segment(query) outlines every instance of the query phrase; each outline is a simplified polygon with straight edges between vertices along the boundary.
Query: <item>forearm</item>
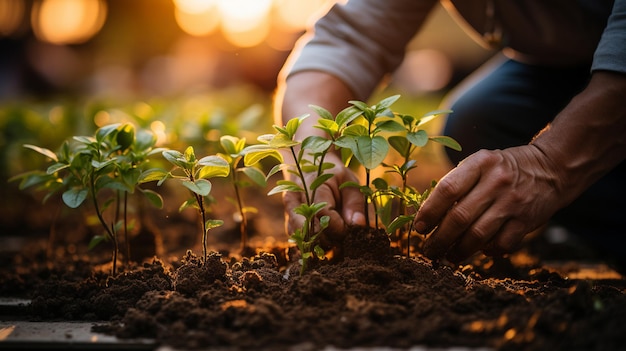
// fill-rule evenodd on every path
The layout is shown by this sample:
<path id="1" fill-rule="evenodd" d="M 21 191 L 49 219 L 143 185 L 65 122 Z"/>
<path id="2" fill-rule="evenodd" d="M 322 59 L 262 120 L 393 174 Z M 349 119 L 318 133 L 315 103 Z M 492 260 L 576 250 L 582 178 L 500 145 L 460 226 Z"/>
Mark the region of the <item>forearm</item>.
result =
<path id="1" fill-rule="evenodd" d="M 335 115 L 349 105 L 348 101 L 354 99 L 354 95 L 347 86 L 339 79 L 329 74 L 318 71 L 304 71 L 292 75 L 285 81 L 279 84 L 275 98 L 274 115 L 276 125 L 282 125 L 286 124 L 288 120 L 306 114 L 312 115 L 305 120 L 299 130 L 298 139 L 301 140 L 310 135 L 316 135 L 325 136 L 323 131 L 313 127 L 316 123 L 319 117 L 308 105 L 318 105 L 328 110 Z"/>
<path id="2" fill-rule="evenodd" d="M 539 148 L 546 155 L 548 162 L 547 167 L 552 167 L 555 175 L 554 182 L 556 189 L 562 197 L 565 205 L 571 201 L 596 181 L 626 158 L 626 75 L 605 71 L 598 71 L 593 74 L 588 87 L 573 99 L 548 127 L 538 134 L 531 144 Z"/>

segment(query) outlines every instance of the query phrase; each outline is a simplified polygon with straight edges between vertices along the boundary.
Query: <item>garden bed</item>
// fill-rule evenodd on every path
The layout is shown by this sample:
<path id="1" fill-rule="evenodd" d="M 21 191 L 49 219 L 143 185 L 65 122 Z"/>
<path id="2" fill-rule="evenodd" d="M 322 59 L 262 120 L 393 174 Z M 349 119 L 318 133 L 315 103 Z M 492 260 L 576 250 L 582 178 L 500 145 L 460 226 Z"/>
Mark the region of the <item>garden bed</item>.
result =
<path id="1" fill-rule="evenodd" d="M 114 336 L 115 344 L 131 346 L 133 340 L 149 340 L 154 343 L 138 343 L 142 347 L 170 346 L 181 349 L 226 347 L 261 349 L 321 349 L 330 346 L 346 349 L 365 347 L 387 347 L 406 349 L 414 346 L 484 348 L 509 350 L 560 349 L 611 350 L 621 348 L 626 341 L 622 328 L 626 320 L 626 284 L 619 274 L 596 262 L 585 266 L 564 259 L 548 264 L 532 252 L 534 247 L 547 244 L 539 237 L 513 256 L 495 260 L 475 255 L 472 264 L 455 269 L 448 265 L 433 263 L 419 256 L 408 259 L 396 254 L 383 233 L 354 231 L 347 238 L 344 255 L 334 262 L 321 264 L 302 276 L 293 264 L 296 251 L 285 243 L 259 250 L 259 254 L 243 259 L 212 253 L 205 266 L 192 252 L 164 261 L 155 259 L 135 267 L 125 267 L 119 275 L 109 278 L 110 265 L 99 263 L 95 256 L 37 263 L 43 254 L 33 256 L 25 250 L 2 262 L 2 295 L 26 298 L 32 302 L 17 315 L 4 312 L 3 327 L 13 319 L 46 322 L 72 321 L 93 322 L 95 335 Z M 65 344 L 77 341 L 69 333 Z M 27 341 L 14 342 L 5 345 L 27 345 Z"/>

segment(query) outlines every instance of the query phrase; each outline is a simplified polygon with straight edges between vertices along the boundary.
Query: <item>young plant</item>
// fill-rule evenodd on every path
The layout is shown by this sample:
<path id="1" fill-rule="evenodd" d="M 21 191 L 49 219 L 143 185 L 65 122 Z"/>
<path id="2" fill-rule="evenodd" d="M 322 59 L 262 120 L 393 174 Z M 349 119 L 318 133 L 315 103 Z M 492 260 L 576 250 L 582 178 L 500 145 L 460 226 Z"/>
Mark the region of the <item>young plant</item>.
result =
<path id="1" fill-rule="evenodd" d="M 174 165 L 174 169 L 164 174 L 152 173 L 151 179 L 160 178 L 158 185 L 161 185 L 166 179 L 171 178 L 180 180 L 184 186 L 191 192 L 192 196 L 180 206 L 179 210 L 181 211 L 189 207 L 195 207 L 198 211 L 201 217 L 202 223 L 202 235 L 203 257 L 205 263 L 207 259 L 207 237 L 208 231 L 223 224 L 223 220 L 209 219 L 206 218 L 205 198 L 211 193 L 212 183 L 207 179 L 215 177 L 227 177 L 230 172 L 230 167 L 227 161 L 218 156 L 210 155 L 197 160 L 193 147 L 189 146 L 183 153 L 175 150 L 167 150 L 162 153 L 167 160 Z"/>
<path id="2" fill-rule="evenodd" d="M 369 216 L 369 204 L 372 203 L 375 207 L 375 202 L 373 200 L 374 192 L 371 188 L 371 170 L 381 165 L 388 153 L 389 149 L 389 144 L 386 138 L 379 133 L 384 132 L 398 132 L 404 130 L 404 127 L 394 119 L 394 115 L 389 107 L 401 96 L 395 95 L 377 102 L 377 104 L 370 106 L 363 102 L 359 101 L 350 101 L 353 107 L 360 111 L 360 117 L 344 129 L 342 135 L 333 143 L 338 147 L 342 148 L 349 151 L 348 155 L 346 159 L 347 164 L 353 155 L 365 169 L 365 184 L 346 183 L 342 186 L 357 186 L 366 198 L 364 212 L 366 219 L 366 223 L 370 223 Z M 378 218 L 376 218 L 375 225 L 378 226 Z M 376 217 L 378 217 L 377 211 L 375 211 Z"/>
<path id="3" fill-rule="evenodd" d="M 12 179 L 21 179 L 20 190 L 35 186 L 40 190 L 49 192 L 44 198 L 44 202 L 57 192 L 62 192 L 62 200 L 69 208 L 78 208 L 89 198 L 92 202 L 97 217 L 104 230 L 104 235 L 96 235 L 90 242 L 90 248 L 103 241 L 111 241 L 113 245 L 112 262 L 112 275 L 116 274 L 119 241 L 117 235 L 118 230 L 123 227 L 126 234 L 128 229 L 127 206 L 127 195 L 138 190 L 157 206 L 162 206 L 162 197 L 151 190 L 139 188 L 139 184 L 149 181 L 142 175 L 150 170 L 141 171 L 143 166 L 147 161 L 147 157 L 161 150 L 153 148 L 156 141 L 153 135 L 148 132 L 135 133 L 134 127 L 129 124 L 111 124 L 98 129 L 93 136 L 75 136 L 70 140 L 65 141 L 58 152 L 32 145 L 23 145 L 45 156 L 55 162 L 44 171 L 36 171 L 23 174 Z M 107 219 L 105 213 L 114 201 L 113 219 Z M 123 220 L 118 219 L 123 211 Z"/>
<path id="4" fill-rule="evenodd" d="M 395 114 L 401 120 L 404 127 L 401 135 L 392 135 L 387 139 L 392 148 L 400 154 L 402 162 L 401 164 L 388 165 L 383 164 L 388 170 L 388 172 L 397 174 L 401 180 L 401 187 L 392 187 L 384 190 L 385 193 L 399 199 L 400 207 L 400 214 L 386 227 L 388 233 L 398 232 L 408 224 L 407 235 L 407 257 L 410 256 L 410 243 L 412 230 L 413 220 L 417 211 L 436 183 L 433 181 L 430 188 L 421 193 L 417 190 L 407 184 L 409 172 L 416 168 L 416 161 L 412 158 L 414 153 L 417 149 L 425 146 L 430 142 L 438 143 L 457 151 L 461 151 L 461 146 L 453 138 L 446 136 L 429 136 L 426 130 L 421 128 L 424 124 L 441 115 L 451 113 L 451 110 L 438 110 L 429 112 L 419 119 L 409 115 Z"/>
<path id="5" fill-rule="evenodd" d="M 230 175 L 235 195 L 234 201 L 237 207 L 239 217 L 241 241 L 241 251 L 244 252 L 248 247 L 247 239 L 248 233 L 248 213 L 256 213 L 257 209 L 249 206 L 245 206 L 242 194 L 242 189 L 252 184 L 241 177 L 242 174 L 259 186 L 265 187 L 267 183 L 264 173 L 258 167 L 242 165 L 242 162 L 246 153 L 246 139 L 227 135 L 220 137 L 220 144 L 225 154 L 220 153 L 219 156 L 226 160 L 230 168 Z"/>
<path id="6" fill-rule="evenodd" d="M 276 134 L 263 135 L 258 138 L 262 145 L 254 145 L 247 148 L 244 160 L 245 164 L 253 164 L 266 157 L 272 156 L 279 160 L 280 164 L 268 173 L 268 178 L 286 165 L 278 150 L 287 150 L 291 155 L 294 162 L 292 167 L 287 168 L 286 172 L 293 175 L 299 179 L 299 183 L 288 179 L 279 180 L 276 185 L 267 195 L 271 195 L 288 191 L 303 193 L 305 201 L 294 209 L 295 213 L 304 217 L 304 222 L 301 228 L 296 228 L 290 238 L 297 246 L 301 254 L 301 273 L 306 272 L 308 260 L 315 257 L 321 260 L 325 259 L 325 252 L 319 244 L 319 236 L 329 226 L 329 216 L 321 216 L 316 224 L 316 219 L 319 213 L 327 204 L 326 202 L 314 202 L 316 190 L 334 174 L 324 172 L 333 167 L 333 164 L 325 163 L 324 159 L 332 144 L 331 140 L 317 136 L 309 136 L 301 142 L 295 139 L 296 132 L 303 121 L 308 115 L 290 119 L 284 127 L 275 126 Z M 313 174 L 311 181 L 307 182 L 307 174 Z"/>

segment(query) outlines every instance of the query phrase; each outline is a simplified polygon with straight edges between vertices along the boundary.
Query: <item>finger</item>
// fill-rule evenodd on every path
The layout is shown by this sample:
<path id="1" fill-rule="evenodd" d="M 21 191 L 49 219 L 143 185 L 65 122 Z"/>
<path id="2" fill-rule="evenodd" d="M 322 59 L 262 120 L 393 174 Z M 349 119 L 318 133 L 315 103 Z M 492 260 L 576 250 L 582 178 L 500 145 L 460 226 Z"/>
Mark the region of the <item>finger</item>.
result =
<path id="1" fill-rule="evenodd" d="M 355 187 L 346 187 L 341 190 L 341 197 L 342 203 L 341 208 L 342 216 L 347 224 L 350 225 L 365 226 L 366 224 L 364 212 L 365 206 L 364 195 Z"/>
<path id="2" fill-rule="evenodd" d="M 283 192 L 283 202 L 285 210 L 285 214 L 287 218 L 287 234 L 290 235 L 292 234 L 295 228 L 301 228 L 304 224 L 304 217 L 295 213 L 294 210 L 295 208 L 303 203 L 302 194 L 298 192 Z"/>
<path id="3" fill-rule="evenodd" d="M 487 186 L 482 186 L 472 191 L 464 198 L 457 203 L 446 213 L 438 227 L 430 236 L 427 240 L 424 247 L 424 251 L 427 257 L 434 259 L 439 258 L 446 254 L 457 241 L 462 240 L 462 235 L 472 227 L 475 223 L 491 206 L 493 202 L 493 198 L 483 189 L 487 189 Z M 479 223 L 478 232 L 474 229 L 470 230 L 471 235 L 489 235 L 489 232 L 481 232 L 480 229 L 489 224 L 483 223 Z M 481 238 L 468 237 L 470 247 L 464 250 L 470 250 L 476 243 L 471 242 L 477 239 L 486 242 L 491 237 Z M 461 247 L 462 251 L 465 248 Z"/>
<path id="4" fill-rule="evenodd" d="M 506 221 L 505 217 L 495 218 L 487 214 L 485 214 L 479 218 L 463 233 L 457 242 L 448 252 L 447 257 L 451 262 L 457 263 L 469 257 L 478 251 L 484 248 L 487 243 L 491 241 L 494 236 L 501 231 L 502 228 Z"/>
<path id="5" fill-rule="evenodd" d="M 471 190 L 477 184 L 481 174 L 480 167 L 475 167 L 470 157 L 462 162 L 453 170 L 443 177 L 435 187 L 433 191 L 419 209 L 415 219 L 415 228 L 419 233 L 426 234 L 430 232 L 439 223 L 454 204 Z"/>
<path id="6" fill-rule="evenodd" d="M 519 248 L 526 233 L 525 226 L 519 221 L 510 220 L 505 223 L 500 231 L 489 242 L 485 244 L 485 248 L 482 250 L 485 255 L 490 256 L 498 256 L 512 252 Z"/>

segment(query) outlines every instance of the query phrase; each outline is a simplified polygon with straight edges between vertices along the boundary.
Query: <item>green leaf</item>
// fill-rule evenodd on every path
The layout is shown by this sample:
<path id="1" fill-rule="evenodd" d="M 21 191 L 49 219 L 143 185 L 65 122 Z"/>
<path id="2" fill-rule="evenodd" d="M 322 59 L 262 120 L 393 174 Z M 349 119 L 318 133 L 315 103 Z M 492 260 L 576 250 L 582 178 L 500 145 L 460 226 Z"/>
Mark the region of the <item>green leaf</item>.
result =
<path id="1" fill-rule="evenodd" d="M 386 140 L 381 136 L 375 136 L 371 138 L 368 136 L 360 136 L 356 138 L 356 149 L 353 149 L 354 155 L 364 167 L 371 170 L 380 165 L 387 155 L 389 146 Z"/>
<path id="2" fill-rule="evenodd" d="M 245 145 L 245 138 L 241 139 L 233 136 L 227 135 L 223 135 L 225 136 L 220 137 L 220 143 L 222 147 L 226 153 L 232 155 L 236 155 L 240 153 L 244 149 Z"/>
<path id="3" fill-rule="evenodd" d="M 211 155 L 204 157 L 198 161 L 199 165 L 203 166 L 199 171 L 197 178 L 202 178 L 203 179 L 215 177 L 225 177 L 229 175 L 230 171 L 230 167 L 227 161 L 222 158 L 218 156 Z"/>
<path id="4" fill-rule="evenodd" d="M 334 174 L 328 173 L 327 174 L 323 174 L 319 176 L 313 181 L 309 187 L 312 191 L 316 190 L 320 186 L 326 182 L 326 181 L 334 176 Z"/>
<path id="5" fill-rule="evenodd" d="M 342 134 L 344 136 L 355 136 L 368 135 L 368 129 L 364 126 L 360 124 L 352 124 L 354 125 L 350 125 L 345 128 Z"/>
<path id="6" fill-rule="evenodd" d="M 88 245 L 88 250 L 91 250 L 97 246 L 101 243 L 108 240 L 109 239 L 105 236 L 101 235 L 94 235 L 90 241 Z"/>
<path id="7" fill-rule="evenodd" d="M 95 134 L 96 136 L 96 140 L 98 141 L 102 141 L 108 136 L 112 133 L 115 132 L 120 125 L 120 123 L 116 123 L 112 124 L 106 125 L 98 129 Z"/>
<path id="8" fill-rule="evenodd" d="M 63 169 L 68 168 L 71 166 L 68 164 L 59 163 L 55 163 L 47 168 L 46 173 L 49 174 L 53 174 Z"/>
<path id="9" fill-rule="evenodd" d="M 404 125 L 401 124 L 394 120 L 386 120 L 376 124 L 377 129 L 388 132 L 401 132 L 406 130 L 404 126 Z"/>
<path id="10" fill-rule="evenodd" d="M 389 186 L 388 182 L 381 178 L 374 178 L 376 179 L 372 180 L 372 185 L 378 190 L 385 190 L 389 188 Z"/>
<path id="11" fill-rule="evenodd" d="M 87 189 L 73 188 L 64 192 L 62 195 L 63 202 L 70 208 L 76 208 L 80 206 L 84 202 L 87 197 L 88 193 Z"/>
<path id="12" fill-rule="evenodd" d="M 188 208 L 198 208 L 198 205 L 196 200 L 195 197 L 193 197 L 186 200 L 186 201 L 182 203 L 178 210 L 181 212 L 185 209 Z"/>
<path id="13" fill-rule="evenodd" d="M 453 138 L 446 136 L 438 136 L 436 137 L 430 137 L 429 139 L 452 149 L 456 151 L 461 151 L 462 149 L 461 145 L 455 140 Z"/>
<path id="14" fill-rule="evenodd" d="M 212 185 L 208 180 L 204 179 L 198 179 L 193 182 L 188 180 L 181 181 L 183 182 L 181 183 L 190 190 L 195 193 L 202 196 L 206 196 L 210 193 Z"/>
<path id="15" fill-rule="evenodd" d="M 154 146 L 157 142 L 157 138 L 155 134 L 147 130 L 141 129 L 136 132 L 135 143 L 134 148 L 136 152 L 139 151 L 145 152 Z"/>
<path id="16" fill-rule="evenodd" d="M 349 106 L 343 110 L 338 113 L 335 119 L 336 124 L 340 127 L 338 128 L 343 128 L 355 119 L 359 117 L 362 113 L 362 111 L 357 108 L 353 106 Z"/>
<path id="17" fill-rule="evenodd" d="M 431 111 L 422 116 L 419 121 L 417 125 L 417 127 L 429 122 L 434 119 L 444 114 L 448 114 L 454 112 L 451 110 L 434 110 L 436 111 Z"/>
<path id="18" fill-rule="evenodd" d="M 160 181 L 168 177 L 170 173 L 165 170 L 157 168 L 151 168 L 153 169 L 148 169 L 142 172 L 140 176 L 139 175 L 138 183 L 145 183 L 153 181 Z"/>
<path id="19" fill-rule="evenodd" d="M 205 222 L 206 229 L 207 231 L 221 226 L 225 223 L 224 222 L 223 220 L 214 219 L 210 219 Z"/>
<path id="20" fill-rule="evenodd" d="M 269 196 L 280 193 L 288 191 L 297 192 L 304 192 L 304 189 L 300 186 L 296 185 L 298 184 L 292 183 L 294 184 L 281 184 L 277 185 L 272 189 L 269 191 L 267 195 Z"/>
<path id="21" fill-rule="evenodd" d="M 143 189 L 139 188 L 140 192 L 145 195 L 152 205 L 159 209 L 163 208 L 163 199 L 161 195 L 154 191 L 147 189 Z"/>
<path id="22" fill-rule="evenodd" d="M 327 151 L 330 147 L 332 145 L 332 141 L 328 139 L 318 136 L 309 136 L 305 138 L 302 142 L 302 148 L 310 151 L 314 154 L 323 153 Z"/>
<path id="23" fill-rule="evenodd" d="M 425 130 L 419 130 L 416 132 L 409 132 L 406 137 L 409 142 L 418 147 L 422 147 L 426 145 L 428 141 L 428 136 Z"/>
<path id="24" fill-rule="evenodd" d="M 117 133 L 115 137 L 117 143 L 122 151 L 127 150 L 133 143 L 135 139 L 135 129 L 133 125 L 129 123 L 125 123 L 117 128 Z"/>
<path id="25" fill-rule="evenodd" d="M 270 146 L 266 145 L 252 145 L 245 149 L 244 161 L 244 165 L 249 166 L 256 164 L 267 157 L 271 157 L 275 159 L 280 163 L 284 163 L 282 155 L 276 150 Z"/>
<path id="26" fill-rule="evenodd" d="M 348 187 L 356 187 L 358 188 L 362 186 L 357 182 L 353 181 L 347 181 L 343 183 L 339 186 L 339 189 L 342 189 Z"/>
<path id="27" fill-rule="evenodd" d="M 181 152 L 174 150 L 166 150 L 162 152 L 163 157 L 167 160 L 174 165 L 179 167 L 183 169 L 188 169 L 190 168 L 184 156 Z"/>
<path id="28" fill-rule="evenodd" d="M 97 142 L 95 138 L 87 136 L 75 136 L 72 138 L 80 143 L 87 145 L 96 143 Z"/>
<path id="29" fill-rule="evenodd" d="M 400 98 L 400 95 L 393 95 L 382 100 L 376 104 L 377 111 L 378 110 L 386 109 L 388 108 Z"/>
<path id="30" fill-rule="evenodd" d="M 312 104 L 308 106 L 315 111 L 322 119 L 330 120 L 334 120 L 334 118 L 332 114 L 326 109 L 322 107 L 316 105 L 312 105 Z"/>
<path id="31" fill-rule="evenodd" d="M 30 149 L 35 151 L 51 159 L 56 162 L 59 162 L 57 155 L 55 153 L 48 149 L 29 144 L 24 144 L 23 146 Z"/>
<path id="32" fill-rule="evenodd" d="M 387 233 L 392 233 L 406 225 L 414 220 L 414 215 L 400 215 L 392 221 L 386 229 Z"/>
<path id="33" fill-rule="evenodd" d="M 294 140 L 290 137 L 284 134 L 276 134 L 274 138 L 270 141 L 269 145 L 274 148 L 280 149 L 281 148 L 287 148 L 295 146 L 300 144 L 300 142 Z"/>
<path id="34" fill-rule="evenodd" d="M 395 135 L 388 138 L 388 142 L 391 146 L 394 149 L 403 156 L 405 155 L 405 154 L 408 150 L 409 146 L 409 142 L 405 136 L 399 136 Z"/>
<path id="35" fill-rule="evenodd" d="M 238 170 L 242 172 L 255 183 L 262 187 L 266 187 L 267 183 L 265 176 L 262 171 L 255 167 L 245 167 Z"/>
<path id="36" fill-rule="evenodd" d="M 315 255 L 319 258 L 322 259 L 326 258 L 325 257 L 325 251 L 318 245 L 317 244 L 314 248 Z"/>

